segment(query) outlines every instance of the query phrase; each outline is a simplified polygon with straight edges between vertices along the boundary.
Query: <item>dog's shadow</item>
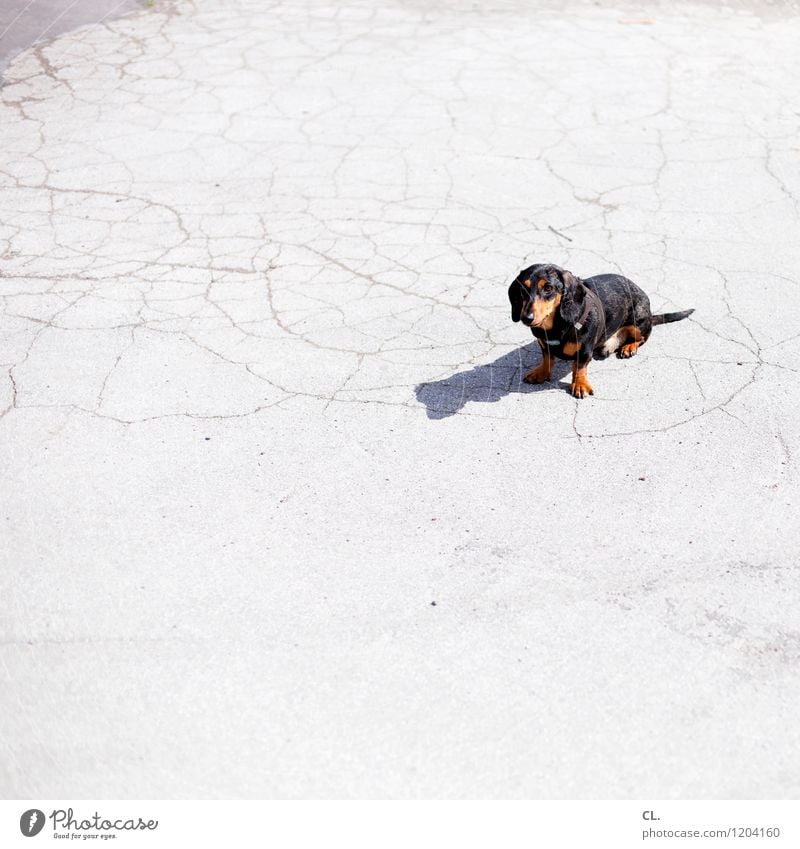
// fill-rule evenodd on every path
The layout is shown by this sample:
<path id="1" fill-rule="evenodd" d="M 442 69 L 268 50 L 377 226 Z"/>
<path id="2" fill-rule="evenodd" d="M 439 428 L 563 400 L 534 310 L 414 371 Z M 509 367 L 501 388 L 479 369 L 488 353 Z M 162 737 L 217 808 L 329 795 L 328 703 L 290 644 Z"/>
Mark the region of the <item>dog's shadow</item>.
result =
<path id="1" fill-rule="evenodd" d="M 521 393 L 525 394 L 554 389 L 564 392 L 564 386 L 557 382 L 571 370 L 571 363 L 556 359 L 549 382 L 537 385 L 528 384 L 523 381 L 524 375 L 541 361 L 539 344 L 535 342 L 510 352 L 490 363 L 457 373 L 438 381 L 418 384 L 415 388 L 415 394 L 418 401 L 425 405 L 428 419 L 442 419 L 456 414 L 469 402 L 494 403 L 511 393 Z"/>

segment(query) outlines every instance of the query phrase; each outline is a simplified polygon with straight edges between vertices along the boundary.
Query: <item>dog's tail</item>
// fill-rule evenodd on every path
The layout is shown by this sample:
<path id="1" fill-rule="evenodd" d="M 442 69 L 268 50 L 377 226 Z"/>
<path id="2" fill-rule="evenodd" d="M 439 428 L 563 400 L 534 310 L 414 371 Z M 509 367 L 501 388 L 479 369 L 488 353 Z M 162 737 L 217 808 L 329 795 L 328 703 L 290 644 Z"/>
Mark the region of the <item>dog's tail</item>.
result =
<path id="1" fill-rule="evenodd" d="M 677 312 L 660 314 L 652 316 L 652 325 L 658 325 L 679 321 L 686 318 L 694 312 L 694 308 Z"/>

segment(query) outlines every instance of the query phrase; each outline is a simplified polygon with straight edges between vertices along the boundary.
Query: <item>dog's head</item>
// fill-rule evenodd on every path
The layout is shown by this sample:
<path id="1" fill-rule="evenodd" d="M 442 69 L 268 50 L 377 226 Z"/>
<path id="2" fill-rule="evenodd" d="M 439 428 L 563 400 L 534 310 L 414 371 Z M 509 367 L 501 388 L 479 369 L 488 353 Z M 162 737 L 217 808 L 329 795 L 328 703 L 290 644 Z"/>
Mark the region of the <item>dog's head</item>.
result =
<path id="1" fill-rule="evenodd" d="M 566 321 L 571 322 L 577 321 L 583 302 L 583 292 L 578 279 L 571 272 L 551 264 L 535 264 L 521 271 L 509 287 L 508 294 L 512 310 L 512 319 L 515 323 L 521 320 L 526 326 L 548 330 L 552 327 L 557 314 Z"/>

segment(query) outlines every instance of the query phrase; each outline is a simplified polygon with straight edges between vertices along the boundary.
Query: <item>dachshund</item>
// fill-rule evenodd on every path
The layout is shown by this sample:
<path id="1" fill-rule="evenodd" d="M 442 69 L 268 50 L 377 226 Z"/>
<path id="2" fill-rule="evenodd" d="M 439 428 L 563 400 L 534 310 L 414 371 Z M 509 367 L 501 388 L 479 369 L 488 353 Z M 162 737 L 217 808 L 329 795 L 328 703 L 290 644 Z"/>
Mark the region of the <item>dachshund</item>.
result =
<path id="1" fill-rule="evenodd" d="M 548 381 L 555 357 L 573 362 L 570 393 L 580 399 L 594 393 L 587 377 L 587 368 L 592 359 L 602 360 L 615 352 L 619 358 L 631 358 L 650 336 L 653 326 L 681 320 L 693 313 L 695 309 L 652 315 L 648 296 L 632 281 L 619 274 L 602 274 L 582 280 L 569 271 L 552 264 L 535 264 L 521 271 L 509 287 L 508 292 L 514 322 L 521 321 L 530 328 L 542 351 L 542 362 L 524 376 L 524 382 L 538 384 Z"/>

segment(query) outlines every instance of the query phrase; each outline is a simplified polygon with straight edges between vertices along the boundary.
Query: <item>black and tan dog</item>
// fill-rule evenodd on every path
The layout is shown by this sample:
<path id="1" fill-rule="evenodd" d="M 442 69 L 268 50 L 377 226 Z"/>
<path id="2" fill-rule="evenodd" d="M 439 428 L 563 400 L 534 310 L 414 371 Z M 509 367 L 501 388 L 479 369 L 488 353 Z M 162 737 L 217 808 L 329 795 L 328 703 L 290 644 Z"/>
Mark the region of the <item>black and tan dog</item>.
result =
<path id="1" fill-rule="evenodd" d="M 582 280 L 566 270 L 551 264 L 535 264 L 521 271 L 508 290 L 514 323 L 520 321 L 530 327 L 542 350 L 542 362 L 523 378 L 527 383 L 542 383 L 550 378 L 554 357 L 573 361 L 571 392 L 578 399 L 594 393 L 586 374 L 591 359 L 604 359 L 615 350 L 619 358 L 629 358 L 647 341 L 654 325 L 678 321 L 690 315 L 694 310 L 652 315 L 648 296 L 633 282 L 619 274 L 603 274 Z"/>

